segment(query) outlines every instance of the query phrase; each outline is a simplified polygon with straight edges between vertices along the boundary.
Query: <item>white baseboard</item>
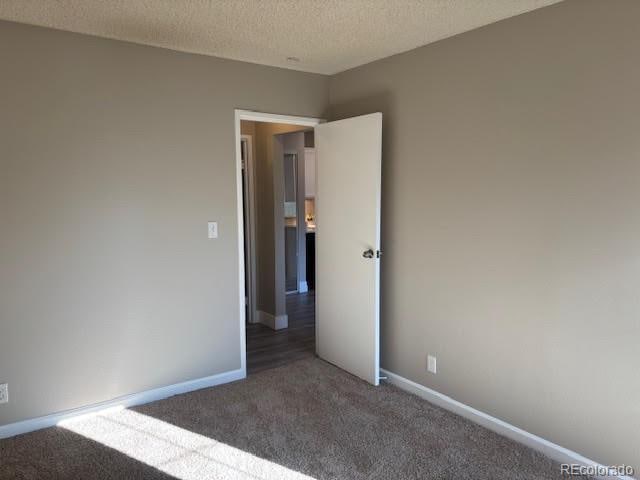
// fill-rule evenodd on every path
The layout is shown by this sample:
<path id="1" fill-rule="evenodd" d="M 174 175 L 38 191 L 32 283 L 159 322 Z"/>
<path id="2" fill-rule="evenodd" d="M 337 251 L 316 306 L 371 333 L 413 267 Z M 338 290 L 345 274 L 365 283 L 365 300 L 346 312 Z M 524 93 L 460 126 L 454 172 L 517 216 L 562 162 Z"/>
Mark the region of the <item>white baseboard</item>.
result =
<path id="1" fill-rule="evenodd" d="M 93 413 L 109 408 L 120 407 L 130 407 L 144 404 L 163 399 L 176 395 L 235 381 L 246 378 L 246 370 L 240 369 L 188 381 L 124 396 L 95 404 L 31 419 L 0 426 L 0 439 L 6 438 L 57 425 L 61 421 L 78 416 Z"/>
<path id="2" fill-rule="evenodd" d="M 252 316 L 251 314 L 247 315 L 247 322 L 251 324 L 254 324 L 259 323 L 259 312 L 258 310 L 254 310 L 252 313 Z"/>
<path id="3" fill-rule="evenodd" d="M 288 316 L 289 315 L 285 314 L 284 315 L 280 315 L 276 317 L 275 318 L 274 329 L 277 330 L 281 329 L 288 328 Z"/>
<path id="4" fill-rule="evenodd" d="M 263 324 L 275 330 L 283 329 L 288 327 L 288 316 L 287 314 L 275 316 L 269 313 L 262 311 L 258 311 L 258 321 Z"/>
<path id="5" fill-rule="evenodd" d="M 404 390 L 414 394 L 436 405 L 463 417 L 490 430 L 542 453 L 559 463 L 565 464 L 577 464 L 589 467 L 602 467 L 602 465 L 575 452 L 560 446 L 526 431 L 455 400 L 445 395 L 389 371 L 381 369 L 381 375 L 386 376 L 388 382 Z M 601 480 L 609 479 L 634 480 L 631 476 L 594 476 Z"/>
<path id="6" fill-rule="evenodd" d="M 301 293 L 305 293 L 309 291 L 307 281 L 300 281 L 299 284 L 298 292 Z"/>

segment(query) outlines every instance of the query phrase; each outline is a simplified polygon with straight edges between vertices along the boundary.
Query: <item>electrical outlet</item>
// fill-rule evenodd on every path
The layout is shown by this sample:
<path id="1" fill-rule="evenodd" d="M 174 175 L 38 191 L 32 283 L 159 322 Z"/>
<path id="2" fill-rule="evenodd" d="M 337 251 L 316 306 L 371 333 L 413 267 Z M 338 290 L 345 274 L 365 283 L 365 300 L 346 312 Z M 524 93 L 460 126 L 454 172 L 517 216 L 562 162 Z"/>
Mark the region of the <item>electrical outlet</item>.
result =
<path id="1" fill-rule="evenodd" d="M 8 403 L 9 399 L 8 384 L 4 383 L 6 384 L 0 384 L 0 404 Z"/>
<path id="2" fill-rule="evenodd" d="M 217 222 L 212 221 L 208 221 L 208 237 L 209 239 L 213 239 L 218 238 L 218 226 Z"/>
<path id="3" fill-rule="evenodd" d="M 435 356 L 429 355 L 428 354 L 428 358 L 427 367 L 428 371 L 434 374 L 438 373 L 437 372 L 437 360 Z"/>

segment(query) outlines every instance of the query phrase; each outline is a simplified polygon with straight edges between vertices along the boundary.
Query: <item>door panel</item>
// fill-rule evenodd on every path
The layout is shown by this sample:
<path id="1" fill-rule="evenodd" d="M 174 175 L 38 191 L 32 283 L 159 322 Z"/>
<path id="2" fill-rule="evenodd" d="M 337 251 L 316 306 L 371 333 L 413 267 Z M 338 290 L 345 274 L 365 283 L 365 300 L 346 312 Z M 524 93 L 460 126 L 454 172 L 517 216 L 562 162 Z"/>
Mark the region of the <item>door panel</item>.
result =
<path id="1" fill-rule="evenodd" d="M 315 127 L 316 165 L 316 289 L 317 353 L 323 359 L 375 385 L 379 384 L 379 278 L 380 218 L 382 113 L 376 113 L 323 124 Z M 373 255 L 368 259 L 362 254 L 370 250 Z"/>

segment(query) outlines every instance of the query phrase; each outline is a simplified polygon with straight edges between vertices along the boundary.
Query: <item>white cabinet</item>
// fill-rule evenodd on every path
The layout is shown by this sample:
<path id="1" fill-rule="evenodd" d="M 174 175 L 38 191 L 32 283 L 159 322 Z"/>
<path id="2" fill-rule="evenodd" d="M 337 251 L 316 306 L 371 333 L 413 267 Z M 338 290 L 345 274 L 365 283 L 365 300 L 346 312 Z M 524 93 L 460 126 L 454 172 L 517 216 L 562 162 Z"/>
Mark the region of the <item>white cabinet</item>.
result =
<path id="1" fill-rule="evenodd" d="M 315 148 L 305 148 L 305 197 L 308 198 L 315 198 L 316 192 L 316 169 Z"/>

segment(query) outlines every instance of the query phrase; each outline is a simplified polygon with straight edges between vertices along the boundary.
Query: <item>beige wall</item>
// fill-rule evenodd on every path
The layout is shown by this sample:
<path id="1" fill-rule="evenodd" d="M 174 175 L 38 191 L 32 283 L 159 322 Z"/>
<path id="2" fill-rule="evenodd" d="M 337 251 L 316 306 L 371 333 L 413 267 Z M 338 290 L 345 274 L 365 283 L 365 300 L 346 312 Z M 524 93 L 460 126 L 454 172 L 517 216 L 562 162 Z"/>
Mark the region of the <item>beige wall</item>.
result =
<path id="1" fill-rule="evenodd" d="M 378 111 L 384 112 L 383 163 L 382 367 L 604 463 L 626 462 L 640 469 L 640 235 L 640 88 L 640 3 L 635 0 L 570 0 L 331 77 L 330 92 L 333 119 Z M 438 375 L 426 373 L 426 354 L 438 355 Z"/>
<path id="2" fill-rule="evenodd" d="M 327 104 L 327 77 L 194 55 L 0 21 L 0 146 L 0 381 L 9 383 L 11 403 L 0 406 L 0 425 L 239 368 L 238 267 L 234 133 L 234 108 L 321 117 Z M 206 221 L 219 221 L 219 240 L 207 240 Z"/>
<path id="3" fill-rule="evenodd" d="M 284 283 L 284 200 L 282 162 L 275 162 L 274 148 L 282 154 L 282 144 L 274 141 L 276 135 L 288 132 L 297 131 L 304 127 L 294 125 L 262 122 L 254 122 L 255 137 L 254 141 L 255 149 L 256 187 L 257 211 L 256 219 L 257 229 L 256 235 L 257 265 L 257 309 L 276 316 L 286 314 Z"/>

